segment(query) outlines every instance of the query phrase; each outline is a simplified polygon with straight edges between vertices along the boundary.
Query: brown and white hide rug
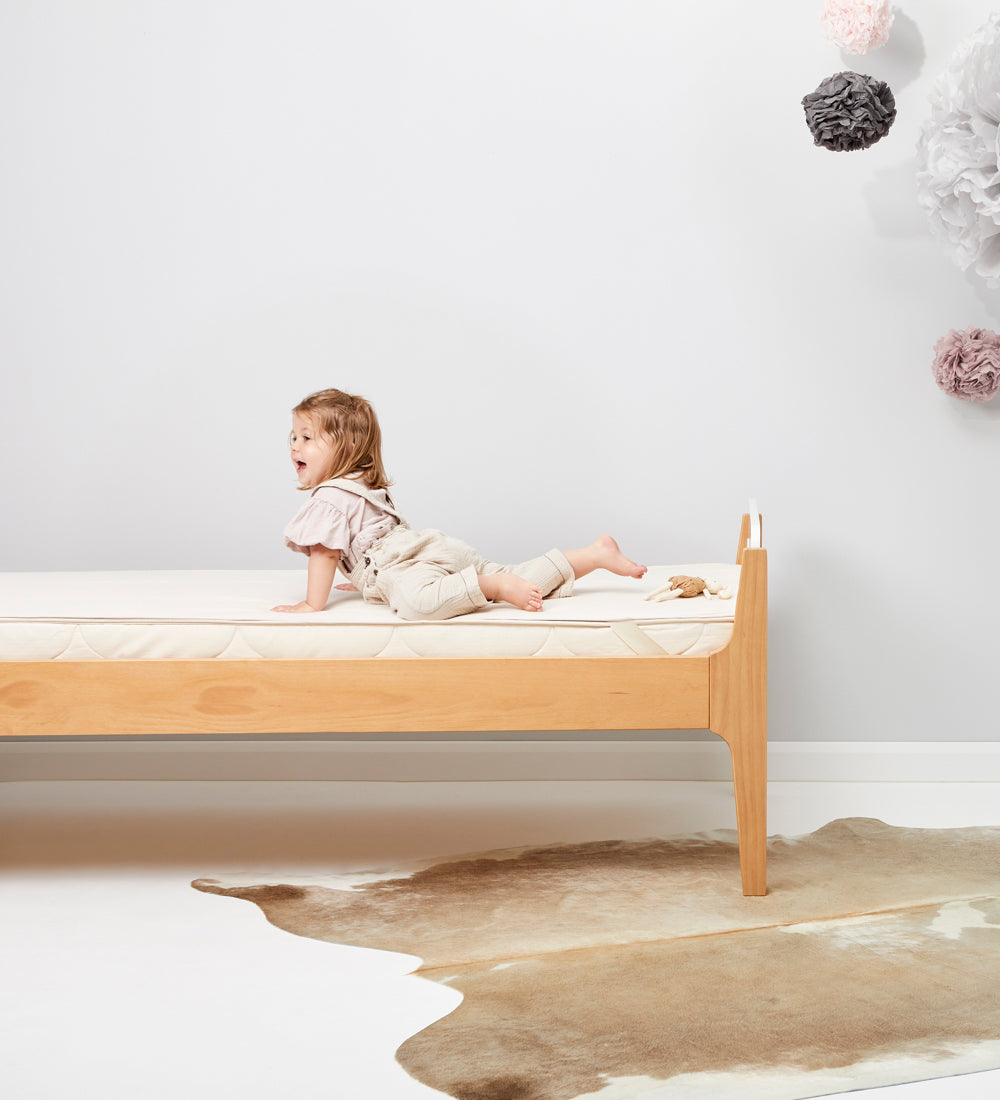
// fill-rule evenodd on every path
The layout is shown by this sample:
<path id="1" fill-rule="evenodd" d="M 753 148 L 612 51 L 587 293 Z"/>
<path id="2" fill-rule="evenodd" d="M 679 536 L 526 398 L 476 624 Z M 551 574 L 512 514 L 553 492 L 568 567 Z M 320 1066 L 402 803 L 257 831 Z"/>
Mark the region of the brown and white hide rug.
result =
<path id="1" fill-rule="evenodd" d="M 419 976 L 460 989 L 464 999 L 454 1011 L 403 1043 L 397 1057 L 412 1077 L 458 1100 L 686 1100 L 733 1097 L 787 1100 L 1000 1067 L 1000 828 L 900 829 L 872 819 L 844 819 L 802 837 L 773 837 L 769 842 L 769 894 L 747 899 L 740 894 L 736 834 L 726 831 L 654 840 L 568 844 L 467 855 L 385 872 L 342 876 L 236 875 L 195 880 L 197 890 L 253 900 L 273 924 L 302 936 L 420 956 Z"/>

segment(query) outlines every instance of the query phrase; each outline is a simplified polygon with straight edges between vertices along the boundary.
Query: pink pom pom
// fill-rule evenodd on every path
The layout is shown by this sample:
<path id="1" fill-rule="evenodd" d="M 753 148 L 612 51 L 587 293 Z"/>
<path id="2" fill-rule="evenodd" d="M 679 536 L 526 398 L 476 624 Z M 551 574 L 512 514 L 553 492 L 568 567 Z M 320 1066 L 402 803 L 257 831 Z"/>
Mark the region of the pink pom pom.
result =
<path id="1" fill-rule="evenodd" d="M 993 397 L 1000 387 L 1000 336 L 988 329 L 970 328 L 961 332 L 953 330 L 939 340 L 935 346 L 935 357 L 932 370 L 937 384 L 947 393 L 962 400 L 983 402 Z"/>
<path id="2" fill-rule="evenodd" d="M 821 18 L 821 26 L 826 37 L 842 50 L 854 54 L 862 54 L 882 46 L 887 42 L 894 17 L 889 0 L 825 0 Z"/>

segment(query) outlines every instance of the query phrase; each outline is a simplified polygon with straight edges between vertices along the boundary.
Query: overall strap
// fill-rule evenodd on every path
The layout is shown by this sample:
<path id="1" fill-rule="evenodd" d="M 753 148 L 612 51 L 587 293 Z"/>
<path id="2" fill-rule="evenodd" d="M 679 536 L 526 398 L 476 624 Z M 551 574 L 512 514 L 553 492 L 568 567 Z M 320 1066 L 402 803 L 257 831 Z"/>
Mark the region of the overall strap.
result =
<path id="1" fill-rule="evenodd" d="M 385 494 L 386 500 L 384 501 L 376 497 L 375 492 L 354 478 L 333 478 L 319 484 L 313 488 L 311 496 L 321 488 L 329 486 L 340 488 L 364 499 L 379 509 L 392 515 L 404 525 L 406 521 L 396 509 L 391 497 L 386 490 Z"/>

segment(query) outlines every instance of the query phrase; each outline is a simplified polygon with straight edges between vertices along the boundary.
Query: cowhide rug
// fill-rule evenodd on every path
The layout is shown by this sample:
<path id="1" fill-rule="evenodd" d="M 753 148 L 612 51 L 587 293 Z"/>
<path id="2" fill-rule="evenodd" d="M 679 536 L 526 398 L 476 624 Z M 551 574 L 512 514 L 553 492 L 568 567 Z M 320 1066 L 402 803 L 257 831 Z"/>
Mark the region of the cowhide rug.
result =
<path id="1" fill-rule="evenodd" d="M 465 997 L 457 1009 L 402 1044 L 398 1059 L 414 1078 L 458 1100 L 621 1100 L 740 1096 L 783 1100 L 1000 1067 L 1000 828 L 899 829 L 871 819 L 845 819 L 805 836 L 769 841 L 769 895 L 746 899 L 740 893 L 735 833 L 719 832 L 662 840 L 586 843 L 480 853 L 383 873 L 325 877 L 235 875 L 195 880 L 196 889 L 257 902 L 271 923 L 299 935 L 340 943 L 410 953 L 423 959 L 418 975 L 456 987 Z"/>

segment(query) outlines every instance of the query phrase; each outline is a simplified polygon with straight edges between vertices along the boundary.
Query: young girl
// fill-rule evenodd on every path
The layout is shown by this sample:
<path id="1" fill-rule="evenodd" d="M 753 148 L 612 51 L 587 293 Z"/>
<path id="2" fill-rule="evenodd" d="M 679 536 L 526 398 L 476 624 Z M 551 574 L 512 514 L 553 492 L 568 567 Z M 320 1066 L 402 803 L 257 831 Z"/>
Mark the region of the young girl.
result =
<path id="1" fill-rule="evenodd" d="M 301 490 L 310 490 L 310 498 L 285 529 L 285 545 L 309 556 L 305 601 L 271 609 L 278 612 L 306 613 L 324 610 L 339 566 L 351 583 L 337 585 L 338 590 L 360 591 L 366 600 L 387 604 L 405 619 L 443 619 L 478 610 L 497 600 L 527 611 L 541 611 L 543 597 L 570 596 L 574 580 L 600 568 L 622 576 L 642 578 L 647 568 L 626 558 L 613 539 L 605 535 L 586 548 L 564 552 L 554 550 L 517 566 L 502 566 L 481 557 L 471 547 L 436 530 L 411 530 L 395 507 L 381 457 L 381 434 L 375 411 L 365 399 L 328 388 L 308 396 L 294 408 L 290 450 Z"/>

